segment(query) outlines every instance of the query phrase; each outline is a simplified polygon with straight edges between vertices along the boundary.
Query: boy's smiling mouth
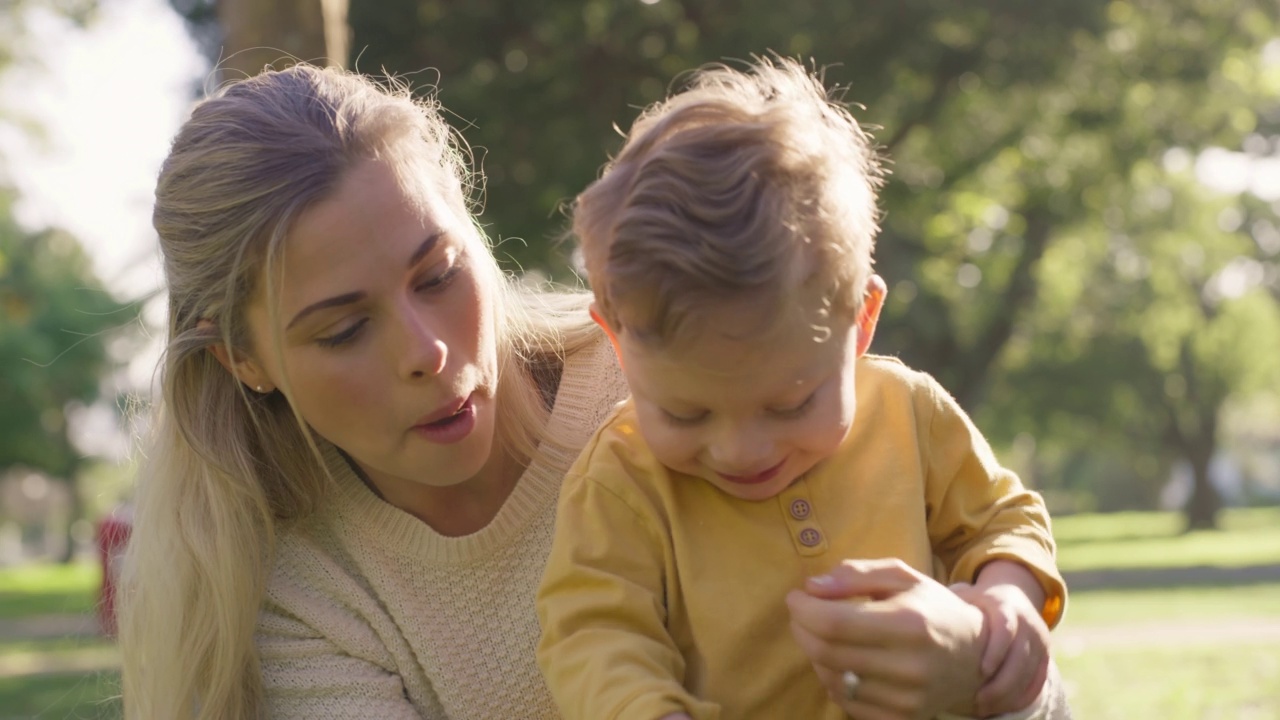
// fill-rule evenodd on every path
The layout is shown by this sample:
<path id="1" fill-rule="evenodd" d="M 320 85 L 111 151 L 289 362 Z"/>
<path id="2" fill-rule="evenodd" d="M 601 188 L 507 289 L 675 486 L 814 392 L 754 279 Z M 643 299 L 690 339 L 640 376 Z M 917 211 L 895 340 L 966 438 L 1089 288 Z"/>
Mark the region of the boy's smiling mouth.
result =
<path id="1" fill-rule="evenodd" d="M 733 475 L 722 473 L 717 471 L 717 475 L 726 481 L 734 484 L 751 485 L 763 483 L 768 481 L 776 477 L 786 463 L 787 458 L 784 458 L 773 466 L 761 472 L 748 475 Z"/>

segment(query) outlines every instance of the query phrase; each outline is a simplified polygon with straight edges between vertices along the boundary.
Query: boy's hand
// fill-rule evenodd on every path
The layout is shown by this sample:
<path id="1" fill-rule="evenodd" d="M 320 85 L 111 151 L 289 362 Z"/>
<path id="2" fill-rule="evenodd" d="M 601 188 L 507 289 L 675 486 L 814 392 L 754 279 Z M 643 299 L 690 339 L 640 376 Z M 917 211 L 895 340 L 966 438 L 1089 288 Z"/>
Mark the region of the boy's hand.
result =
<path id="1" fill-rule="evenodd" d="M 986 644 L 981 663 L 984 682 L 975 699 L 977 717 L 986 717 L 1019 711 L 1031 705 L 1039 694 L 1047 676 L 1049 661 L 1049 631 L 1040 614 L 1023 590 L 1012 584 L 997 584 L 986 587 L 958 583 L 951 588 L 959 597 L 982 610 L 986 626 Z"/>

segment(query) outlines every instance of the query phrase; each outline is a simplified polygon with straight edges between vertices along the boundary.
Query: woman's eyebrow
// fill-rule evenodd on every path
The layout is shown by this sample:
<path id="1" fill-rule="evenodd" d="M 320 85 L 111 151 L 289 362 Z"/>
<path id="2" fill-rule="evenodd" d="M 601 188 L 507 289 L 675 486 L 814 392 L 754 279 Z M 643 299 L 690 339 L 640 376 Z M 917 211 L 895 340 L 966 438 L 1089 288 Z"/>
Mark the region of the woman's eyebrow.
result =
<path id="1" fill-rule="evenodd" d="M 410 269 L 414 266 L 436 246 L 441 238 L 445 236 L 446 232 L 442 230 L 438 230 L 429 235 L 419 246 L 410 257 L 407 265 Z"/>
<path id="2" fill-rule="evenodd" d="M 290 321 L 286 327 L 286 331 L 292 328 L 309 315 L 324 309 L 349 304 L 363 300 L 367 294 L 358 291 L 325 299 L 312 304 L 299 311 Z M 446 234 L 443 229 L 429 234 L 410 256 L 407 266 L 411 268 L 430 252 Z"/>
<path id="3" fill-rule="evenodd" d="M 291 329 L 307 316 L 324 309 L 358 302 L 366 297 L 366 293 L 359 291 L 324 299 L 308 306 L 295 315 L 286 327 L 286 331 Z"/>

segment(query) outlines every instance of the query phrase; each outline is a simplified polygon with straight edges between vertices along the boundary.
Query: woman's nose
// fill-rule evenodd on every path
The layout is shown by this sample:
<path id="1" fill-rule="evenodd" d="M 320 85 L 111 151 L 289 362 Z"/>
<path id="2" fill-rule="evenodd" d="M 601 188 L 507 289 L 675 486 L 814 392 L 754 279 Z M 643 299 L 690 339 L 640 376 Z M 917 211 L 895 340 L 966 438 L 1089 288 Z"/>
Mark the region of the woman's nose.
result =
<path id="1" fill-rule="evenodd" d="M 402 378 L 415 380 L 439 376 L 445 369 L 448 359 L 448 347 L 430 320 L 415 313 L 408 313 L 404 323 L 404 342 L 400 360 Z"/>

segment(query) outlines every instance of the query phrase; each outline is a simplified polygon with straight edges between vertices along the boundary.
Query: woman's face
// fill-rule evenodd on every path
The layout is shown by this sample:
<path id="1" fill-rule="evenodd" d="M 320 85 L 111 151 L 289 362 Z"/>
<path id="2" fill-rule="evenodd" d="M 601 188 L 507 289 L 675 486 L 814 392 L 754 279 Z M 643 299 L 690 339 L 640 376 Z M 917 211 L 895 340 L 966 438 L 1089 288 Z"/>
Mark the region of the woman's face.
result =
<path id="1" fill-rule="evenodd" d="M 285 241 L 277 279 L 278 317 L 271 319 L 265 281 L 248 310 L 255 357 L 271 381 L 314 430 L 349 454 L 392 504 L 424 488 L 456 486 L 480 475 L 489 461 L 494 437 L 497 372 L 494 299 L 498 289 L 487 248 L 466 217 L 454 209 L 425 178 L 403 184 L 390 165 L 370 159 L 351 167 L 332 196 L 302 212 Z"/>

